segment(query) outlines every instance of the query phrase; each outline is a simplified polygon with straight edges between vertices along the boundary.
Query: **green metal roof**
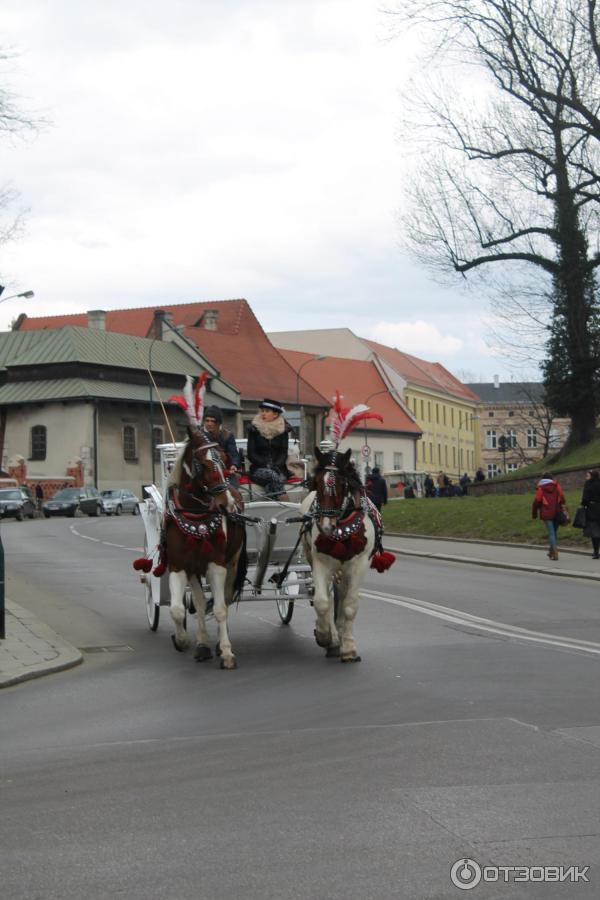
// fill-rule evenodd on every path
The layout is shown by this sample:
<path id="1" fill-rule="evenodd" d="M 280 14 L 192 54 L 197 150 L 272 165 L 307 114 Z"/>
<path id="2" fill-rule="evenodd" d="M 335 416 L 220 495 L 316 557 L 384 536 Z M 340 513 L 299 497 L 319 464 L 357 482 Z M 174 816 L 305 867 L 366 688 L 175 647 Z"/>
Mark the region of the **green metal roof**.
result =
<path id="1" fill-rule="evenodd" d="M 200 363 L 171 341 L 153 340 L 104 330 L 75 327 L 65 327 L 57 330 L 37 330 L 0 333 L 0 366 L 32 366 L 76 362 L 140 370 L 149 367 L 155 372 L 197 376 Z M 217 371 L 206 361 L 206 366 L 213 374 Z M 199 357 L 204 359 L 201 352 L 197 351 Z"/>
<path id="2" fill-rule="evenodd" d="M 81 378 L 29 381 L 8 383 L 0 388 L 0 405 L 9 405 L 71 400 L 94 399 L 150 403 L 150 386 Z M 235 411 L 237 407 L 226 403 L 223 398 L 207 392 L 206 405 L 217 404 L 221 409 Z M 179 391 L 168 388 L 159 388 L 158 391 L 152 387 L 152 398 L 155 403 L 160 399 L 165 403 L 170 396 Z"/>

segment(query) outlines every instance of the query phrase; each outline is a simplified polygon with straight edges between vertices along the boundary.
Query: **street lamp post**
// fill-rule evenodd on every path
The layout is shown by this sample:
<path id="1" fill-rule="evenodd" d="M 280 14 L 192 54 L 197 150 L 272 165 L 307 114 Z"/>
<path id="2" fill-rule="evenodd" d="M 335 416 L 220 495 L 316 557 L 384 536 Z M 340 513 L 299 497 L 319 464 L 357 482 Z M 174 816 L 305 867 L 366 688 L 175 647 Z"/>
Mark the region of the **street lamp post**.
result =
<path id="1" fill-rule="evenodd" d="M 0 535 L 0 639 L 5 639 L 6 635 L 5 626 L 5 565 L 3 544 Z M 15 298 L 31 299 L 35 296 L 33 291 L 29 290 L 18 294 L 10 295 L 6 297 L 0 297 L 0 303 Z M 0 296 L 5 288 L 0 285 Z"/>
<path id="2" fill-rule="evenodd" d="M 303 406 L 300 405 L 300 374 L 303 368 L 310 363 L 327 359 L 327 355 L 315 355 L 304 361 L 297 370 L 296 387 L 296 403 L 299 413 L 299 437 L 300 455 L 306 454 L 304 428 L 304 411 Z"/>

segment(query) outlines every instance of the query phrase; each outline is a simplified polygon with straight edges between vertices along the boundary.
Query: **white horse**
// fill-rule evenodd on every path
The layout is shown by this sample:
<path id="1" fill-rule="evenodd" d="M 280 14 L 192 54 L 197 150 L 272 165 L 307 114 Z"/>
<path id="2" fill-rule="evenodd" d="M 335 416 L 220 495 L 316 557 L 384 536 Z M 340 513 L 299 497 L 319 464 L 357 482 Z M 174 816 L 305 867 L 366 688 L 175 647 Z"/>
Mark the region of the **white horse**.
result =
<path id="1" fill-rule="evenodd" d="M 378 539 L 373 519 L 378 522 L 377 512 L 365 495 L 355 465 L 350 461 L 351 449 L 344 454 L 334 451 L 324 454 L 316 447 L 317 465 L 314 474 L 314 491 L 307 496 L 301 506 L 302 513 L 313 518 L 303 537 L 305 553 L 312 569 L 314 589 L 313 602 L 316 614 L 315 638 L 318 645 L 327 649 L 327 656 L 339 656 L 342 662 L 360 662 L 353 633 L 353 627 L 358 608 L 359 592 Z"/>
<path id="2" fill-rule="evenodd" d="M 190 432 L 190 440 L 182 452 L 170 476 L 165 500 L 166 510 L 165 524 L 166 562 L 169 572 L 170 610 L 175 629 L 172 639 L 174 647 L 181 652 L 189 647 L 189 640 L 184 625 L 186 613 L 184 602 L 185 586 L 190 585 L 197 616 L 195 659 L 202 662 L 212 657 L 205 621 L 206 598 L 201 586 L 200 576 L 207 576 L 214 602 L 214 614 L 220 632 L 217 652 L 221 657 L 221 669 L 235 669 L 237 665 L 227 628 L 227 613 L 244 572 L 239 568 L 244 539 L 244 525 L 235 519 L 236 503 L 224 475 L 222 455 L 219 448 L 200 429 L 192 428 Z"/>

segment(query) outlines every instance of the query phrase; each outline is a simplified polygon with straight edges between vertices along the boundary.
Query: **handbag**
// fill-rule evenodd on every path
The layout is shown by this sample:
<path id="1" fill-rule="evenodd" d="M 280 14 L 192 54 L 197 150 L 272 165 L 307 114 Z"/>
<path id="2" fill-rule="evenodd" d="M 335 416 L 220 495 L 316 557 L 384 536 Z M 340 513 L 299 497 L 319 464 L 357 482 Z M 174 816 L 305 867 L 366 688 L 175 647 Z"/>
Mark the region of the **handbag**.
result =
<path id="1" fill-rule="evenodd" d="M 575 515 L 572 522 L 572 527 L 576 528 L 581 529 L 585 528 L 587 524 L 587 511 L 585 506 L 579 506 L 576 511 Z"/>
<path id="2" fill-rule="evenodd" d="M 564 526 L 570 523 L 570 516 L 567 507 L 562 503 L 557 512 L 556 519 L 556 523 L 560 526 Z"/>

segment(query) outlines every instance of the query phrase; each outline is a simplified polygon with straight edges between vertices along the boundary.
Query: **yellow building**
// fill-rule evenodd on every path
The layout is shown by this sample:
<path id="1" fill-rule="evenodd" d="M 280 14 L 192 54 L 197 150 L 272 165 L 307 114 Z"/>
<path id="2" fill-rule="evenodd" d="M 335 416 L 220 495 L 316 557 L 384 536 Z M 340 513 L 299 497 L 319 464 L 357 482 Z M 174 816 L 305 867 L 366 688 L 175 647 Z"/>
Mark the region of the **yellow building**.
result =
<path id="1" fill-rule="evenodd" d="M 348 329 L 320 329 L 306 331 L 270 333 L 269 337 L 276 347 L 374 362 L 391 391 L 399 394 L 416 419 L 423 432 L 422 439 L 417 443 L 416 471 L 435 474 L 442 470 L 454 480 L 465 472 L 472 476 L 481 463 L 479 432 L 478 396 L 440 364 L 429 362 L 385 345 L 358 337 Z"/>

